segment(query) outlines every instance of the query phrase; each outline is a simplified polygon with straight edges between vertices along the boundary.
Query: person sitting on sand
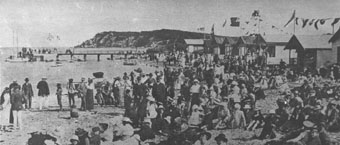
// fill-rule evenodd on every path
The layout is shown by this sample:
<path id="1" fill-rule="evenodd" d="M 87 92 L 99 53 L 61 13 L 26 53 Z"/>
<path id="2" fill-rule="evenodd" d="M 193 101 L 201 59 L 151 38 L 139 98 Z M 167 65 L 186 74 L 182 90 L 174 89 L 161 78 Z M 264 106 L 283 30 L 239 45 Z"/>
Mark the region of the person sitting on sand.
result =
<path id="1" fill-rule="evenodd" d="M 216 144 L 219 145 L 227 145 L 228 140 L 224 134 L 220 134 L 216 137 L 215 138 Z"/>
<path id="2" fill-rule="evenodd" d="M 79 139 L 77 135 L 73 135 L 70 140 L 71 144 L 69 145 L 79 145 Z"/>
<path id="3" fill-rule="evenodd" d="M 92 128 L 92 131 L 90 139 L 90 145 L 101 145 L 100 129 L 99 127 L 96 127 Z"/>
<path id="4" fill-rule="evenodd" d="M 78 145 L 90 145 L 90 139 L 88 135 L 88 132 L 81 128 L 77 128 L 75 132 L 75 135 L 77 135 L 79 139 L 79 141 Z"/>

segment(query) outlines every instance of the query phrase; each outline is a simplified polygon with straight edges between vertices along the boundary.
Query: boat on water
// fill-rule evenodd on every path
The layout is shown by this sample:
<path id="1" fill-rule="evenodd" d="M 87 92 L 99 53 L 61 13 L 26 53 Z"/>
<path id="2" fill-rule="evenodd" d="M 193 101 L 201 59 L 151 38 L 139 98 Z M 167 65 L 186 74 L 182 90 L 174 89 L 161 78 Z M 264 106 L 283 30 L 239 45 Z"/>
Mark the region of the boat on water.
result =
<path id="1" fill-rule="evenodd" d="M 26 58 L 20 57 L 11 56 L 4 61 L 8 62 L 19 63 L 25 62 L 29 62 L 30 61 L 29 58 Z"/>
<path id="2" fill-rule="evenodd" d="M 137 61 L 135 60 L 125 60 L 123 63 L 123 65 L 137 65 Z"/>

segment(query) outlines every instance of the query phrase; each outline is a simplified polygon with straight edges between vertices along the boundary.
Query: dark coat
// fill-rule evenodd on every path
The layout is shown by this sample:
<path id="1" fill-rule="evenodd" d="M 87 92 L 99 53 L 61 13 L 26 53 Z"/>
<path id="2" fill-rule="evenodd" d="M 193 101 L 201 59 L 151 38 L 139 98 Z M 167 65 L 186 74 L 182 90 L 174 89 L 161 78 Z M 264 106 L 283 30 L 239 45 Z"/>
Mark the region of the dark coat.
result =
<path id="1" fill-rule="evenodd" d="M 51 94 L 50 93 L 48 83 L 45 81 L 40 81 L 37 86 L 38 90 L 39 88 L 38 95 L 38 96 L 47 95 Z"/>
<path id="2" fill-rule="evenodd" d="M 33 92 L 32 85 L 29 83 L 26 84 L 25 82 L 22 86 L 22 89 L 24 93 L 24 95 L 31 96 L 35 95 L 34 94 Z"/>
<path id="3" fill-rule="evenodd" d="M 152 94 L 154 98 L 155 98 L 157 102 L 162 102 L 164 103 L 166 99 L 166 89 L 164 84 L 160 83 L 156 83 L 156 85 L 155 83 L 152 90 Z"/>
<path id="4" fill-rule="evenodd" d="M 16 92 L 12 93 L 10 100 L 12 106 L 12 110 L 18 111 L 23 109 L 23 106 L 22 106 L 24 98 L 22 93 L 20 92 Z"/>

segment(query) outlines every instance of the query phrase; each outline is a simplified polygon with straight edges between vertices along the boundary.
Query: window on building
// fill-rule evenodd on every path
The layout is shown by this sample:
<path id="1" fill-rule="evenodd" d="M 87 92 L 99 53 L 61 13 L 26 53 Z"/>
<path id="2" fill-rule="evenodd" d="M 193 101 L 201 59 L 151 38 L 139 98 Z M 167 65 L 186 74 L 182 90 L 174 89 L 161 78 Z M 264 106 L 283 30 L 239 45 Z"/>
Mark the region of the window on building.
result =
<path id="1" fill-rule="evenodd" d="M 275 47 L 276 46 L 269 46 L 268 49 L 268 53 L 269 57 L 275 57 L 275 55 L 276 51 L 274 50 L 276 50 Z"/>

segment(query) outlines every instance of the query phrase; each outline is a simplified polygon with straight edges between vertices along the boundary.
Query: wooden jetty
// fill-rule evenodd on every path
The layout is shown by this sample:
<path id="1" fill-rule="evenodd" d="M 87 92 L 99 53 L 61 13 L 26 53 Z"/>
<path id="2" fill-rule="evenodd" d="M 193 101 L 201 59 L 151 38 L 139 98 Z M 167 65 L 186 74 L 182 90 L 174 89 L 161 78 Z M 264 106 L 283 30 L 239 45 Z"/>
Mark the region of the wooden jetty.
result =
<path id="1" fill-rule="evenodd" d="M 109 55 L 112 61 L 115 54 L 116 55 L 125 55 L 123 56 L 131 55 L 140 54 L 140 52 L 132 51 L 127 51 L 115 50 L 105 51 L 99 50 L 93 51 L 95 50 L 88 50 L 90 51 L 73 52 L 70 51 L 66 52 L 58 52 L 56 56 L 56 59 L 59 60 L 59 57 L 62 56 L 70 56 L 70 57 L 72 60 L 73 56 L 79 55 L 77 56 L 83 56 L 83 60 L 86 61 L 87 56 L 90 55 L 96 55 L 97 57 L 97 61 L 100 61 L 100 56 L 105 55 Z"/>

